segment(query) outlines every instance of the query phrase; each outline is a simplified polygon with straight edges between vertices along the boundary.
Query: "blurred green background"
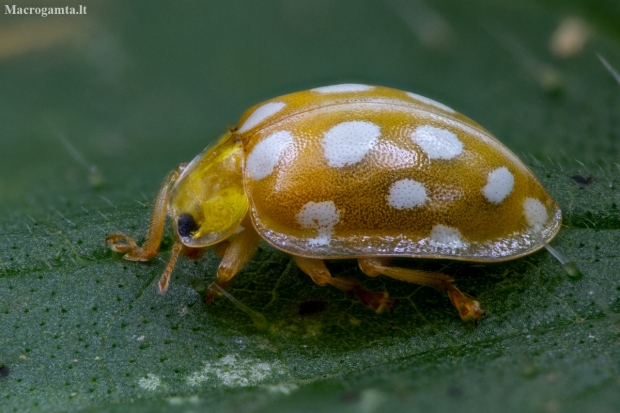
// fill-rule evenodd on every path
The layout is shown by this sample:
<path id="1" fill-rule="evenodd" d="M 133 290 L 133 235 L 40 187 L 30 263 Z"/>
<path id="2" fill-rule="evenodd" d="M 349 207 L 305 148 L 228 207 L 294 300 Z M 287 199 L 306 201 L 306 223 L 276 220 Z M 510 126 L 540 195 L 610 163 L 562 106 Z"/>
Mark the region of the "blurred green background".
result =
<path id="1" fill-rule="evenodd" d="M 306 411 L 453 411 L 615 411 L 620 402 L 620 346 L 616 324 L 620 306 L 618 266 L 620 158 L 620 86 L 596 54 L 620 71 L 620 3 L 616 0 L 419 0 L 119 1 L 19 1 L 16 7 L 87 6 L 86 16 L 39 16 L 0 15 L 0 411 L 110 411 Z M 363 280 L 372 290 L 386 289 L 403 303 L 391 314 L 378 316 L 336 291 L 316 287 L 293 268 L 288 257 L 264 246 L 230 291 L 273 323 L 269 332 L 258 332 L 244 313 L 224 299 L 214 307 L 203 306 L 191 286 L 199 278 L 210 281 L 219 260 L 212 254 L 197 264 L 185 260 L 178 265 L 169 294 L 158 296 L 153 285 L 165 266 L 171 235 L 167 233 L 161 258 L 149 264 L 126 263 L 103 246 L 104 236 L 119 229 L 143 239 L 152 200 L 165 174 L 180 162 L 187 162 L 236 122 L 246 108 L 283 93 L 346 82 L 384 85 L 419 93 L 451 106 L 487 128 L 531 166 L 563 208 L 566 226 L 553 244 L 578 263 L 585 278 L 571 281 L 545 252 L 517 262 L 485 267 L 441 262 L 420 265 L 454 274 L 463 290 L 479 298 L 490 313 L 477 327 L 462 324 L 442 295 L 388 280 Z M 350 262 L 333 265 L 334 275 L 361 276 Z M 310 302 L 316 314 L 300 310 L 300 302 Z"/>
<path id="2" fill-rule="evenodd" d="M 599 52 L 618 67 L 619 7 L 617 1 L 453 1 L 389 0 L 383 1 L 285 0 L 277 1 L 141 2 L 89 1 L 86 16 L 21 16 L 0 14 L 0 121 L 2 125 L 0 191 L 3 199 L 22 199 L 41 187 L 60 186 L 69 191 L 82 180 L 84 172 L 58 138 L 63 134 L 90 164 L 97 165 L 110 186 L 134 184 L 150 191 L 172 166 L 190 159 L 238 119 L 244 110 L 262 100 L 293 91 L 340 82 L 358 82 L 391 86 L 426 95 L 457 109 L 491 130 L 516 153 L 534 154 L 542 160 L 578 157 L 582 162 L 595 161 L 605 154 L 608 162 L 618 156 L 618 121 L 607 117 L 609 105 L 618 109 L 617 92 L 594 52 Z M 552 52 L 550 42 L 564 19 L 576 16 L 585 25 L 584 46 L 565 59 Z M 35 0 L 17 6 L 55 6 L 54 2 Z"/>

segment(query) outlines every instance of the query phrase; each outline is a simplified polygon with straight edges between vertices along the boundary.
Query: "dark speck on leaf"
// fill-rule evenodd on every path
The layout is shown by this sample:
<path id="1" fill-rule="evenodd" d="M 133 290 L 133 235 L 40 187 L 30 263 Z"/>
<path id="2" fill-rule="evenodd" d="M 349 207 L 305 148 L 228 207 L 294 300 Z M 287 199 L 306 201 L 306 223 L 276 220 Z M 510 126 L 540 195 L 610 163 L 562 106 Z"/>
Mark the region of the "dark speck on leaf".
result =
<path id="1" fill-rule="evenodd" d="M 344 403 L 355 403 L 359 401 L 360 399 L 360 393 L 356 392 L 347 392 L 340 397 L 340 400 Z"/>
<path id="2" fill-rule="evenodd" d="M 461 397 L 463 392 L 461 388 L 457 386 L 449 386 L 447 390 L 447 394 L 451 397 L 453 398 L 457 398 Z"/>
<path id="3" fill-rule="evenodd" d="M 301 316 L 307 316 L 325 311 L 327 304 L 325 301 L 305 301 L 307 302 L 302 302 L 299 306 L 298 314 Z"/>
<path id="4" fill-rule="evenodd" d="M 0 378 L 3 378 L 8 376 L 10 372 L 8 365 L 0 364 Z"/>
<path id="5" fill-rule="evenodd" d="M 593 183 L 596 179 L 591 175 L 587 177 L 585 177 L 581 175 L 575 175 L 570 177 L 574 181 L 579 184 L 586 185 Z"/>

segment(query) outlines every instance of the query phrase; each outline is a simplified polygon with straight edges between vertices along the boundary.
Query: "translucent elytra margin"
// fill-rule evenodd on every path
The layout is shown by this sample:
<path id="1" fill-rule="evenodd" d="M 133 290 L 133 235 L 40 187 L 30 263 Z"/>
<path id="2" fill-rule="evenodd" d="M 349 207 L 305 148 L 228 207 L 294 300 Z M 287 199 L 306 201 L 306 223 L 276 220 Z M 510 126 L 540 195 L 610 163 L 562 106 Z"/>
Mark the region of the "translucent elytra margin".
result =
<path id="1" fill-rule="evenodd" d="M 364 235 L 343 237 L 333 236 L 327 245 L 320 245 L 312 242 L 313 238 L 301 238 L 277 232 L 266 228 L 260 220 L 254 208 L 252 208 L 252 217 L 254 225 L 263 239 L 276 248 L 293 255 L 322 259 L 348 259 L 360 257 L 375 257 L 382 256 L 420 258 L 445 259 L 479 262 L 498 262 L 511 260 L 528 255 L 545 247 L 557 234 L 561 227 L 561 211 L 558 206 L 554 205 L 554 211 L 544 228 L 535 233 L 531 227 L 507 237 L 480 242 L 471 242 L 464 240 L 462 248 L 438 245 L 428 237 L 415 240 L 403 236 Z"/>

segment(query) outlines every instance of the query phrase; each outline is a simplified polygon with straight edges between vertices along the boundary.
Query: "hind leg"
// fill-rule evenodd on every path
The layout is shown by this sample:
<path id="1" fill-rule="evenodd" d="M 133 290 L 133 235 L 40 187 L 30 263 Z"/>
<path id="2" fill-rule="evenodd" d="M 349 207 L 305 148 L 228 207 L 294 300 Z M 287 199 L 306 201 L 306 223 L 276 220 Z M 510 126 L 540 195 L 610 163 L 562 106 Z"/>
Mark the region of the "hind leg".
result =
<path id="1" fill-rule="evenodd" d="M 379 313 L 385 308 L 391 309 L 393 303 L 388 297 L 387 292 L 373 292 L 365 290 L 360 282 L 354 278 L 344 277 L 332 277 L 323 260 L 294 256 L 295 262 L 302 271 L 311 277 L 314 282 L 323 287 L 328 284 L 347 292 L 355 294 L 362 303 Z"/>
<path id="2" fill-rule="evenodd" d="M 485 313 L 480 307 L 480 303 L 464 295 L 453 283 L 453 279 L 445 274 L 434 272 L 430 272 L 387 266 L 383 260 L 378 258 L 361 258 L 357 260 L 361 269 L 366 275 L 373 277 L 382 274 L 397 279 L 421 285 L 433 287 L 446 293 L 459 313 L 460 317 L 465 321 L 476 321 Z"/>

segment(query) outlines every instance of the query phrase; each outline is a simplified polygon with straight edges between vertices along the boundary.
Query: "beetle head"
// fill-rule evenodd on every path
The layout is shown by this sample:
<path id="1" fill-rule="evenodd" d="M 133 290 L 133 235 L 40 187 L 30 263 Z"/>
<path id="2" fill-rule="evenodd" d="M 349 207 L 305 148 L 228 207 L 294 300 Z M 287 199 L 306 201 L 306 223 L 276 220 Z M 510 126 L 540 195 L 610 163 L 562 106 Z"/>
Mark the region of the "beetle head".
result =
<path id="1" fill-rule="evenodd" d="M 206 149 L 188 165 L 172 189 L 169 208 L 177 234 L 182 242 L 188 247 L 201 248 L 214 244 L 225 239 L 236 231 L 247 211 L 249 202 L 244 190 L 242 177 L 243 149 L 233 134 L 227 133 L 215 146 Z"/>

